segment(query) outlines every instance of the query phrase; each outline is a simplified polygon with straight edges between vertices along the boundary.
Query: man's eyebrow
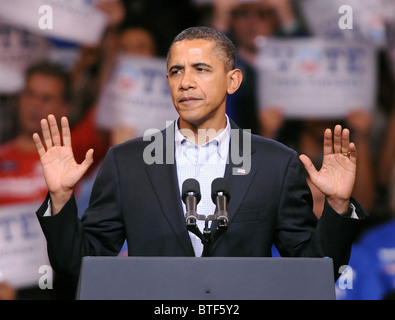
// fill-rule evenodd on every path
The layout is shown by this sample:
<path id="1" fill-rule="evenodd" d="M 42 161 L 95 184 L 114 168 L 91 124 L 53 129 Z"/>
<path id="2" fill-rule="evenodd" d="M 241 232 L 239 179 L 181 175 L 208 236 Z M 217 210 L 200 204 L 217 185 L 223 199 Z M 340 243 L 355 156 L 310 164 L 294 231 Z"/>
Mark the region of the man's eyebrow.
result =
<path id="1" fill-rule="evenodd" d="M 211 65 L 204 63 L 200 62 L 202 63 L 195 63 L 191 65 L 196 68 L 205 67 L 212 69 L 213 67 Z"/>
<path id="2" fill-rule="evenodd" d="M 192 64 L 192 67 L 197 68 L 205 67 L 210 69 L 214 68 L 212 66 L 206 63 L 201 62 L 197 62 Z M 170 67 L 168 71 L 170 72 L 174 70 L 180 70 L 184 68 L 184 66 L 182 65 L 174 65 Z"/>
<path id="3" fill-rule="evenodd" d="M 174 65 L 170 67 L 168 71 L 170 72 L 175 69 L 175 70 L 179 70 L 183 68 L 183 66 L 181 65 Z"/>

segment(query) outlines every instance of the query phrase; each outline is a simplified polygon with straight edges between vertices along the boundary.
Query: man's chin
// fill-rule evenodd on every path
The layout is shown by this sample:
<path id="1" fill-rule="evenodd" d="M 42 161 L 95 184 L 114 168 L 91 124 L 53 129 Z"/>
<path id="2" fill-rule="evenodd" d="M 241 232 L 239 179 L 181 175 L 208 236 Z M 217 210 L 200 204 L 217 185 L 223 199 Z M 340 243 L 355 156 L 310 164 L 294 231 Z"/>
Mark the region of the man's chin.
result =
<path id="1" fill-rule="evenodd" d="M 187 109 L 178 110 L 178 111 L 180 118 L 181 119 L 185 122 L 192 124 L 198 123 L 203 120 L 201 119 L 203 118 L 201 112 L 199 112 L 198 108 L 191 108 L 189 109 L 185 108 Z"/>

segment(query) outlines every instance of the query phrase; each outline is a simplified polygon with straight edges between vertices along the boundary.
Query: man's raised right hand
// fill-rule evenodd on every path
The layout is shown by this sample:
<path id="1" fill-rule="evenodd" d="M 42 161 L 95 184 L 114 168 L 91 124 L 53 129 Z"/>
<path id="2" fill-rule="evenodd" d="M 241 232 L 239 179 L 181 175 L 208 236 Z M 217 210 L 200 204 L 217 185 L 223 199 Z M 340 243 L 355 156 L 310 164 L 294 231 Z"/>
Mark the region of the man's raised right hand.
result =
<path id="1" fill-rule="evenodd" d="M 41 124 L 42 134 L 44 145 L 38 133 L 34 133 L 33 138 L 39 155 L 43 170 L 44 175 L 48 189 L 50 195 L 53 215 L 57 214 L 71 197 L 74 188 L 79 181 L 93 162 L 93 149 L 89 149 L 86 154 L 85 159 L 81 164 L 77 164 L 74 157 L 71 144 L 71 137 L 69 124 L 66 117 L 61 118 L 61 135 L 54 115 L 50 114 L 47 119 L 42 119 Z"/>

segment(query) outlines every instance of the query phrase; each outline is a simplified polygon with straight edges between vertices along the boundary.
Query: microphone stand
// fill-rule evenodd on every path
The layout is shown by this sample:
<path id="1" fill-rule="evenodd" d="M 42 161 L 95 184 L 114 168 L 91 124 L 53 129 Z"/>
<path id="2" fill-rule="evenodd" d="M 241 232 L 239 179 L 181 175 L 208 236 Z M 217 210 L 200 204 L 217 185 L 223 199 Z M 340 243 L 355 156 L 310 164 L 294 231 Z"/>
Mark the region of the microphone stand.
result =
<path id="1" fill-rule="evenodd" d="M 216 210 L 215 214 L 207 216 L 203 215 L 195 214 L 186 217 L 187 230 L 195 234 L 201 241 L 203 245 L 203 250 L 202 257 L 209 257 L 210 246 L 215 243 L 215 242 L 219 237 L 221 235 L 227 230 L 228 226 L 228 220 L 226 215 L 224 215 L 224 210 Z M 217 229 L 212 238 L 211 231 L 208 225 L 210 221 L 214 220 L 218 220 L 218 225 Z M 196 224 L 197 220 L 201 220 L 205 221 L 205 226 L 203 232 L 201 232 Z"/>

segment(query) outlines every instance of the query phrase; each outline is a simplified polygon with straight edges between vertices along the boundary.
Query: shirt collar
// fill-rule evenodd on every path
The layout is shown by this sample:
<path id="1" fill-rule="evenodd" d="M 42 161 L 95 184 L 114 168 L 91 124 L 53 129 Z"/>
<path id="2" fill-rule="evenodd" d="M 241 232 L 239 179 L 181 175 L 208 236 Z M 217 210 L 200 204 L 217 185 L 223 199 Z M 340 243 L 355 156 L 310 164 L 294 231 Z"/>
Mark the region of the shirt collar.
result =
<path id="1" fill-rule="evenodd" d="M 229 119 L 226 114 L 226 126 L 224 130 L 219 134 L 215 137 L 201 146 L 202 147 L 208 144 L 216 142 L 217 146 L 217 150 L 221 158 L 225 158 L 227 155 L 229 147 L 230 133 L 230 123 Z M 186 137 L 182 135 L 178 126 L 178 120 L 175 123 L 175 141 L 176 153 L 179 151 L 182 145 L 186 145 L 187 141 L 192 145 L 197 147 L 195 143 L 191 141 L 186 139 Z"/>

